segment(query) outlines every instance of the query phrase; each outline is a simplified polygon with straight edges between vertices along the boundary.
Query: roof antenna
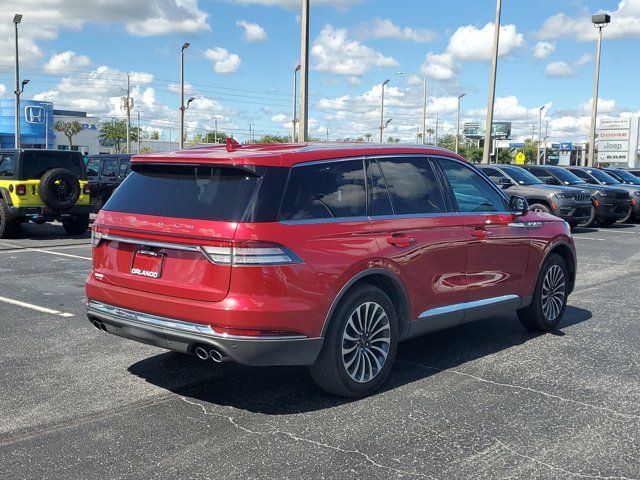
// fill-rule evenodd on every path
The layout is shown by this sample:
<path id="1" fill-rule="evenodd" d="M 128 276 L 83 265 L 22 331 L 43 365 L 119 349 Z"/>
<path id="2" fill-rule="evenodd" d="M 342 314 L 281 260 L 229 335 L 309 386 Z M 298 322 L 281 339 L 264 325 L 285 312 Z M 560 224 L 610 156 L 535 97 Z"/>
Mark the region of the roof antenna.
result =
<path id="1" fill-rule="evenodd" d="M 231 137 L 227 137 L 226 140 L 226 149 L 228 152 L 232 152 L 239 148 L 241 148 L 241 144 L 236 141 Z"/>

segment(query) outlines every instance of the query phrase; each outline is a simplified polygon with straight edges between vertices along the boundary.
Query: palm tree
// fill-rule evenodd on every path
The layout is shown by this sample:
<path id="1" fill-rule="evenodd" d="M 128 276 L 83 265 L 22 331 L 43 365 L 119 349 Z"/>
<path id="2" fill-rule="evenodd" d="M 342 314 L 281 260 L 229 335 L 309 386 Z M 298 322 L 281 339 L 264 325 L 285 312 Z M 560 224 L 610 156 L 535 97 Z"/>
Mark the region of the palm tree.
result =
<path id="1" fill-rule="evenodd" d="M 77 121 L 69 121 L 71 122 L 63 121 L 58 121 L 53 124 L 53 129 L 57 132 L 61 132 L 67 137 L 70 151 L 73 147 L 73 137 L 79 133 L 83 130 L 82 125 Z"/>

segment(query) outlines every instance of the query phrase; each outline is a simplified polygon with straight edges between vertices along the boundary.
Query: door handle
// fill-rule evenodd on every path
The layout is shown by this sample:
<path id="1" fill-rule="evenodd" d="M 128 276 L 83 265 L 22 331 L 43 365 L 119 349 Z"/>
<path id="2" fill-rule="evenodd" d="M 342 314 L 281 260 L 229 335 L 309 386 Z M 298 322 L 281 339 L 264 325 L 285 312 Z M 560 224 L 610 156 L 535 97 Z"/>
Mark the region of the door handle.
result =
<path id="1" fill-rule="evenodd" d="M 472 236 L 478 239 L 485 239 L 493 234 L 493 232 L 489 230 L 487 230 L 483 227 L 475 227 L 475 228 L 471 233 Z"/>
<path id="2" fill-rule="evenodd" d="M 403 236 L 398 236 L 394 235 L 386 239 L 389 244 L 399 247 L 407 247 L 414 243 L 416 240 L 415 238 Z"/>

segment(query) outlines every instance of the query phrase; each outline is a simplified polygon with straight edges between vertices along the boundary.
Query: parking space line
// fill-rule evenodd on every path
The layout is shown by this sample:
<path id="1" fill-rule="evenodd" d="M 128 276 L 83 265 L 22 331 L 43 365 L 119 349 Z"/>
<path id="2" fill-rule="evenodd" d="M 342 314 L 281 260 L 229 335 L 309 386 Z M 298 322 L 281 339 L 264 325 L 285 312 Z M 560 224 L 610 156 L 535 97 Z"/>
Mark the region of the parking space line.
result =
<path id="1" fill-rule="evenodd" d="M 0 250 L 0 254 L 13 254 L 27 252 L 38 252 L 67 257 L 80 259 L 87 260 L 92 260 L 92 258 L 84 256 L 70 254 L 49 250 L 38 248 L 34 248 L 28 247 L 30 248 L 23 248 L 12 250 Z"/>
<path id="2" fill-rule="evenodd" d="M 576 240 L 576 239 L 580 240 L 584 239 L 585 240 L 590 240 L 606 242 L 611 241 L 607 239 L 589 237 L 577 236 L 573 236 L 573 239 Z"/>
<path id="3" fill-rule="evenodd" d="M 30 309 L 44 313 L 55 315 L 67 318 L 75 316 L 74 314 L 60 311 L 39 306 L 25 302 L 0 296 L 0 302 L 2 302 L 26 308 Z"/>

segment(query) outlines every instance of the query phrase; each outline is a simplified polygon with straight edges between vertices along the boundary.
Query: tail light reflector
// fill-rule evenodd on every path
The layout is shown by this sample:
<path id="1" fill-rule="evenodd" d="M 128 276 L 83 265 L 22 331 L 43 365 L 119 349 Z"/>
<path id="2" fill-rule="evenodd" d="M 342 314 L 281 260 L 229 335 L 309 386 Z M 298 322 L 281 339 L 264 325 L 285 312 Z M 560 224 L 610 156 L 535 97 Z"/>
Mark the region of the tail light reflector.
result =
<path id="1" fill-rule="evenodd" d="M 25 184 L 17 184 L 16 187 L 16 194 L 21 196 L 26 195 L 27 191 L 26 186 Z"/>
<path id="2" fill-rule="evenodd" d="M 294 332 L 282 330 L 269 330 L 247 329 L 220 327 L 217 326 L 213 329 L 218 333 L 225 335 L 235 336 L 252 337 L 300 337 L 301 334 Z"/>
<path id="3" fill-rule="evenodd" d="M 85 184 L 83 188 L 83 194 L 88 195 L 90 194 L 91 190 L 91 188 L 89 184 Z"/>
<path id="4" fill-rule="evenodd" d="M 594 199 L 593 202 L 595 207 L 599 207 L 600 206 L 600 202 L 596 199 Z"/>

